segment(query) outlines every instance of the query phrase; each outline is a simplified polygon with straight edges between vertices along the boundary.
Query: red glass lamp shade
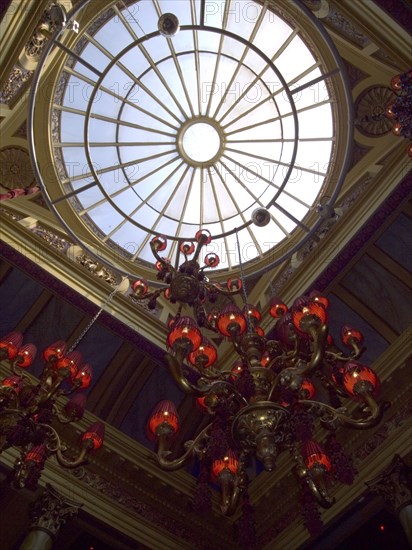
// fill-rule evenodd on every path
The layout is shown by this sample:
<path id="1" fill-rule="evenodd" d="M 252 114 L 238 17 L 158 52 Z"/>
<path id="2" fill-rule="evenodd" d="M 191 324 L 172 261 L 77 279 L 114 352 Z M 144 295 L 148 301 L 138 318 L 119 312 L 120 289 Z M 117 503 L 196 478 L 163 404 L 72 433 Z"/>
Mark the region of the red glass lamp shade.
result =
<path id="1" fill-rule="evenodd" d="M 170 331 L 167 339 L 167 343 L 169 347 L 175 350 L 182 346 L 193 352 L 199 347 L 202 341 L 202 335 L 194 320 L 187 316 L 183 316 L 176 319 Z"/>
<path id="2" fill-rule="evenodd" d="M 1 383 L 1 386 L 6 387 L 10 387 L 17 393 L 19 393 L 23 382 L 21 377 L 14 375 L 4 379 Z"/>
<path id="3" fill-rule="evenodd" d="M 267 353 L 265 353 L 262 357 L 260 362 L 262 366 L 262 367 L 266 368 L 268 365 L 271 359 L 269 354 Z"/>
<path id="4" fill-rule="evenodd" d="M 86 405 L 86 399 L 87 401 L 86 395 L 82 394 L 76 394 L 65 404 L 64 409 L 65 414 L 70 418 L 74 420 L 79 420 L 83 417 Z"/>
<path id="5" fill-rule="evenodd" d="M 233 334 L 238 335 L 242 334 L 246 330 L 247 326 L 246 320 L 241 311 L 235 304 L 230 304 L 225 306 L 219 315 L 217 321 L 217 328 L 221 334 L 230 338 Z"/>
<path id="6" fill-rule="evenodd" d="M 135 281 L 132 285 L 132 289 L 134 293 L 138 296 L 144 296 L 148 291 L 148 284 L 146 280 L 140 278 Z"/>
<path id="7" fill-rule="evenodd" d="M 310 470 L 317 466 L 322 466 L 326 471 L 330 471 L 332 467 L 329 458 L 323 450 L 318 443 L 312 440 L 308 440 L 303 444 L 302 453 L 304 459 L 307 467 Z"/>
<path id="8" fill-rule="evenodd" d="M 84 434 L 82 434 L 81 439 L 82 442 L 90 445 L 90 447 L 94 449 L 98 449 L 102 446 L 104 437 L 105 427 L 102 422 L 97 422 L 92 424 Z"/>
<path id="9" fill-rule="evenodd" d="M 26 462 L 31 462 L 37 465 L 41 465 L 44 460 L 45 460 L 46 456 L 46 448 L 44 444 L 40 444 L 42 445 L 33 446 L 26 454 L 24 460 Z"/>
<path id="10" fill-rule="evenodd" d="M 59 369 L 68 369 L 71 378 L 74 378 L 77 374 L 83 362 L 83 357 L 81 353 L 77 351 L 69 352 L 64 358 L 57 360 L 56 367 Z"/>
<path id="11" fill-rule="evenodd" d="M 210 253 L 205 256 L 204 261 L 205 265 L 208 267 L 214 268 L 218 266 L 220 261 L 220 259 L 218 255 L 214 253 Z"/>
<path id="12" fill-rule="evenodd" d="M 189 241 L 185 241 L 180 244 L 180 250 L 183 254 L 188 255 L 190 255 L 194 253 L 195 247 L 194 243 Z"/>
<path id="13" fill-rule="evenodd" d="M 242 286 L 242 283 L 241 279 L 237 278 L 229 278 L 227 282 L 227 286 L 228 290 L 232 292 L 241 290 Z"/>
<path id="14" fill-rule="evenodd" d="M 319 304 L 315 302 L 310 301 L 306 304 L 292 312 L 292 318 L 294 326 L 301 332 L 306 332 L 303 322 L 304 318 L 308 316 L 312 316 L 317 319 L 320 324 L 325 324 L 327 316 L 324 306 Z"/>
<path id="15" fill-rule="evenodd" d="M 350 395 L 357 396 L 362 395 L 365 391 L 373 395 L 377 395 L 380 384 L 378 377 L 374 371 L 370 368 L 354 361 L 350 361 L 346 365 L 343 376 L 343 384 L 346 390 Z"/>
<path id="16" fill-rule="evenodd" d="M 62 340 L 59 340 L 46 348 L 43 352 L 43 356 L 46 362 L 51 362 L 56 361 L 63 358 L 66 352 L 67 346 L 66 342 Z"/>
<path id="17" fill-rule="evenodd" d="M 205 402 L 206 397 L 205 396 L 201 396 L 201 397 L 196 398 L 196 405 L 198 409 L 199 410 L 204 413 L 207 411 L 207 406 Z"/>
<path id="18" fill-rule="evenodd" d="M 262 327 L 258 326 L 256 328 L 255 326 L 255 331 L 258 336 L 263 337 L 265 336 L 265 333 Z"/>
<path id="19" fill-rule="evenodd" d="M 242 312 L 245 317 L 249 315 L 249 319 L 252 321 L 252 325 L 255 326 L 259 323 L 262 317 L 262 316 L 260 312 L 254 305 L 250 304 L 249 304 L 243 308 Z"/>
<path id="20" fill-rule="evenodd" d="M 92 378 L 92 373 L 93 373 L 91 365 L 87 364 L 84 364 L 73 379 L 72 379 L 74 383 L 79 384 L 80 389 L 84 389 L 88 388 L 91 382 Z"/>
<path id="21" fill-rule="evenodd" d="M 176 408 L 173 402 L 168 400 L 162 400 L 157 404 L 150 417 L 147 426 L 148 434 L 150 439 L 155 440 L 162 428 L 163 428 L 168 432 L 167 435 L 172 435 L 176 434 L 179 428 L 179 420 Z"/>
<path id="22" fill-rule="evenodd" d="M 29 367 L 32 363 L 36 354 L 37 350 L 36 346 L 33 344 L 25 344 L 19 348 L 16 358 L 16 362 L 19 367 L 25 368 Z"/>
<path id="23" fill-rule="evenodd" d="M 303 381 L 301 387 L 301 393 L 303 393 L 305 399 L 310 399 L 314 396 L 315 392 L 315 388 L 311 381 L 307 379 L 303 379 Z"/>
<path id="24" fill-rule="evenodd" d="M 310 291 L 309 297 L 311 300 L 322 305 L 325 309 L 327 309 L 329 305 L 329 300 L 326 296 L 322 295 L 319 291 L 315 290 L 311 292 Z"/>
<path id="25" fill-rule="evenodd" d="M 163 236 L 158 235 L 154 237 L 151 241 L 151 243 L 154 248 L 157 252 L 160 252 L 165 250 L 167 246 L 167 239 Z"/>
<path id="26" fill-rule="evenodd" d="M 287 313 L 288 309 L 285 303 L 278 297 L 272 297 L 269 304 L 269 312 L 271 316 L 275 318 L 279 318 L 283 316 L 283 315 Z"/>
<path id="27" fill-rule="evenodd" d="M 401 90 L 402 86 L 401 81 L 401 75 L 397 75 L 393 77 L 392 78 L 390 84 L 392 88 L 394 91 L 398 91 Z"/>
<path id="28" fill-rule="evenodd" d="M 204 229 L 203 230 L 199 230 L 195 235 L 195 239 L 199 244 L 200 242 L 205 245 L 209 244 L 212 240 L 211 234 L 208 230 Z"/>
<path id="29" fill-rule="evenodd" d="M 342 327 L 341 332 L 341 337 L 342 341 L 345 345 L 350 346 L 351 344 L 351 339 L 352 339 L 358 344 L 360 344 L 363 340 L 363 336 L 361 332 L 359 330 L 355 329 L 348 325 L 346 325 Z"/>
<path id="30" fill-rule="evenodd" d="M 222 471 L 228 468 L 234 476 L 237 473 L 239 464 L 237 457 L 233 451 L 229 450 L 224 458 L 218 459 L 213 461 L 212 466 L 212 475 L 213 479 L 217 479 Z"/>
<path id="31" fill-rule="evenodd" d="M 7 334 L 1 338 L 0 343 L 0 358 L 7 358 L 10 360 L 14 360 L 17 354 L 19 348 L 22 346 L 23 336 L 20 332 L 14 331 Z"/>
<path id="32" fill-rule="evenodd" d="M 205 368 L 209 367 L 214 364 L 217 358 L 217 352 L 214 346 L 204 337 L 199 347 L 193 352 L 189 356 L 189 360 L 193 365 L 198 366 Z"/>

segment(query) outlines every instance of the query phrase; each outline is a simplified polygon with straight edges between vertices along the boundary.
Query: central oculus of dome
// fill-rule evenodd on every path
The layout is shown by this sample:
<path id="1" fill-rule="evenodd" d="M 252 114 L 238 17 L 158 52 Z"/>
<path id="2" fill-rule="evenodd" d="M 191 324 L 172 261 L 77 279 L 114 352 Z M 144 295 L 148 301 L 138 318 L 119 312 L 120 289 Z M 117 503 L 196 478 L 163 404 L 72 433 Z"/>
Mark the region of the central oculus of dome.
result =
<path id="1" fill-rule="evenodd" d="M 219 133 L 212 124 L 205 122 L 194 122 L 187 126 L 182 133 L 181 144 L 182 151 L 188 159 L 196 163 L 207 163 L 212 161 L 218 153 L 221 147 L 221 139 Z"/>

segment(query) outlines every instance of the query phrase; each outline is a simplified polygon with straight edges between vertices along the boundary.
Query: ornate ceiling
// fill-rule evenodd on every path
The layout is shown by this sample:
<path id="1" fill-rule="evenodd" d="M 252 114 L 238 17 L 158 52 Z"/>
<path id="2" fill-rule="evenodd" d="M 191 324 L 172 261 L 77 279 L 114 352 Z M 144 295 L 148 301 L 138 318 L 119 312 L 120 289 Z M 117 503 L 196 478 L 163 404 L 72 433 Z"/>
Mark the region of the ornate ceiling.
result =
<path id="1" fill-rule="evenodd" d="M 354 130 L 349 169 L 336 200 L 334 217 L 327 217 L 300 249 L 279 265 L 254 277 L 252 265 L 248 272 L 248 298 L 265 310 L 270 294 L 281 295 L 287 303 L 307 290 L 318 288 L 331 298 L 331 325 L 338 329 L 346 321 L 364 332 L 367 349 L 363 360 L 372 365 L 382 380 L 381 396 L 392 403 L 381 424 L 367 433 L 342 430 L 338 437 L 352 457 L 359 474 L 353 487 L 336 485 L 333 490 L 338 503 L 322 514 L 327 536 L 342 516 L 362 499 L 369 500 L 365 482 L 379 474 L 396 453 L 406 457 L 411 452 L 410 351 L 411 324 L 410 231 L 412 214 L 410 162 L 406 154 L 406 142 L 392 135 L 380 111 L 392 76 L 407 69 L 411 36 L 374 2 L 305 1 L 325 29 L 343 58 L 350 85 L 354 111 Z M 177 402 L 183 430 L 175 444 L 178 449 L 206 419 L 192 408 L 192 399 L 178 392 L 168 375 L 163 358 L 171 306 L 164 300 L 154 312 L 131 301 L 126 282 L 78 347 L 94 368 L 95 379 L 88 393 L 88 411 L 78 430 L 101 418 L 106 424 L 105 446 L 91 458 L 90 465 L 67 473 L 51 462 L 42 476 L 41 484 L 50 483 L 67 496 L 84 504 L 72 530 L 64 529 L 58 548 L 72 548 L 91 537 L 110 548 L 237 548 L 234 524 L 238 518 L 220 518 L 216 492 L 212 514 L 199 518 L 190 505 L 195 484 L 194 469 L 165 474 L 153 460 L 153 447 L 144 434 L 146 419 L 155 402 L 167 397 Z M 16 328 L 41 348 L 60 337 L 74 343 L 120 279 L 118 273 L 82 250 L 49 210 L 41 193 L 1 202 L 0 299 L 2 304 L 1 335 Z M 39 31 L 49 2 L 13 1 L 2 15 L 0 80 L 1 185 L 5 190 L 28 187 L 36 183 L 28 152 L 27 119 L 30 84 L 42 49 L 48 42 Z M 275 472 L 255 475 L 250 487 L 251 501 L 256 510 L 259 547 L 266 550 L 299 548 L 309 540 L 297 510 L 297 485 L 287 457 L 281 456 Z M 28 522 L 27 516 L 0 526 L 12 549 Z M 1 501 L 10 503 L 10 513 L 37 496 L 25 492 L 21 497 L 7 489 Z M 3 474 L 12 465 L 15 455 L 10 449 L 0 456 Z M 229 362 L 232 356 L 226 342 L 218 342 L 223 361 Z M 73 446 L 79 434 L 75 429 L 66 431 L 67 442 Z M 53 75 L 53 59 L 47 69 Z M 337 534 L 333 545 L 343 539 Z M 43 147 L 36 143 L 40 156 Z M 38 375 L 39 364 L 32 371 Z"/>

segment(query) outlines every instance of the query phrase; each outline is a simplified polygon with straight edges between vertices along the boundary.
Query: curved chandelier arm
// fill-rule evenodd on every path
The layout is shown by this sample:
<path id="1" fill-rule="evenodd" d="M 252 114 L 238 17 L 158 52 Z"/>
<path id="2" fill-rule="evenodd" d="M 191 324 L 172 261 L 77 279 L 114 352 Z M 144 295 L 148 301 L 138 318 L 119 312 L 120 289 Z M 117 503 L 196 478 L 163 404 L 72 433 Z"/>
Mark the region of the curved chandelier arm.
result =
<path id="1" fill-rule="evenodd" d="M 335 498 L 330 496 L 328 493 L 325 481 L 326 481 L 326 471 L 322 468 L 311 471 L 308 470 L 302 459 L 301 455 L 295 446 L 292 451 L 292 455 L 297 463 L 296 472 L 298 476 L 307 486 L 319 505 L 326 509 L 330 508 L 335 502 Z"/>
<path id="2" fill-rule="evenodd" d="M 158 438 L 158 450 L 156 456 L 157 461 L 162 468 L 168 471 L 175 471 L 183 467 L 186 462 L 195 454 L 199 454 L 203 452 L 200 445 L 204 439 L 208 437 L 208 432 L 213 424 L 210 423 L 198 434 L 194 440 L 188 441 L 185 444 L 187 448 L 184 454 L 178 458 L 173 460 L 168 460 L 168 456 L 172 453 L 164 448 L 166 447 L 167 436 L 160 435 Z"/>
<path id="3" fill-rule="evenodd" d="M 70 460 L 65 457 L 63 453 L 66 449 L 61 442 L 60 438 L 56 430 L 51 426 L 47 424 L 39 423 L 38 426 L 45 428 L 49 433 L 49 439 L 46 444 L 47 450 L 51 453 L 55 453 L 58 463 L 62 466 L 66 468 L 74 468 L 86 462 L 85 458 L 89 448 L 87 444 L 83 444 L 79 455 L 76 459 Z"/>
<path id="4" fill-rule="evenodd" d="M 189 382 L 183 373 L 181 362 L 173 356 L 169 354 L 165 354 L 165 359 L 169 367 L 170 372 L 172 375 L 174 380 L 178 386 L 181 390 L 188 394 L 193 394 L 198 397 L 202 396 L 210 390 L 210 385 L 203 388 L 199 388 Z"/>
<path id="5" fill-rule="evenodd" d="M 196 386 L 189 382 L 183 373 L 181 362 L 176 357 L 166 354 L 165 358 L 168 364 L 169 368 L 174 380 L 180 389 L 186 393 L 195 395 L 197 397 L 203 396 L 212 390 L 216 385 L 227 387 L 236 398 L 239 401 L 246 406 L 248 401 L 239 393 L 235 389 L 232 385 L 225 381 L 219 380 L 213 382 L 209 384 L 206 384 L 201 387 Z"/>
<path id="6" fill-rule="evenodd" d="M 307 473 L 305 479 L 306 482 L 312 494 L 315 498 L 319 505 L 326 509 L 330 508 L 335 502 L 335 498 L 330 496 L 327 492 L 325 488 L 318 484 L 316 482 L 310 474 L 311 473 Z"/>
<path id="7" fill-rule="evenodd" d="M 314 345 L 312 356 L 309 363 L 303 369 L 299 374 L 304 376 L 312 374 L 319 366 L 323 360 L 325 347 L 326 342 L 328 334 L 328 329 L 327 325 L 322 325 L 318 328 L 312 328 L 309 332 L 313 339 Z"/>
<path id="8" fill-rule="evenodd" d="M 316 401 L 304 400 L 299 400 L 299 404 L 307 405 L 312 408 L 316 409 L 322 413 L 326 413 L 326 418 L 321 418 L 321 422 L 324 426 L 328 427 L 337 421 L 345 426 L 357 429 L 366 429 L 377 425 L 380 421 L 389 404 L 388 402 L 377 403 L 370 393 L 362 396 L 362 398 L 368 406 L 370 410 L 370 413 L 368 417 L 359 419 L 354 419 L 349 416 L 338 409 L 334 408 L 328 404 Z"/>
<path id="9" fill-rule="evenodd" d="M 233 474 L 227 467 L 218 475 L 218 480 L 221 490 L 221 494 L 220 509 L 225 516 L 231 516 L 236 510 L 240 495 L 242 491 L 241 485 L 239 482 L 238 476 Z"/>
<path id="10" fill-rule="evenodd" d="M 160 262 L 162 266 L 167 267 L 168 270 L 173 272 L 175 273 L 176 271 L 174 267 L 168 262 L 163 258 L 158 255 L 157 249 L 152 240 L 150 243 L 150 245 L 152 253 L 158 262 Z"/>

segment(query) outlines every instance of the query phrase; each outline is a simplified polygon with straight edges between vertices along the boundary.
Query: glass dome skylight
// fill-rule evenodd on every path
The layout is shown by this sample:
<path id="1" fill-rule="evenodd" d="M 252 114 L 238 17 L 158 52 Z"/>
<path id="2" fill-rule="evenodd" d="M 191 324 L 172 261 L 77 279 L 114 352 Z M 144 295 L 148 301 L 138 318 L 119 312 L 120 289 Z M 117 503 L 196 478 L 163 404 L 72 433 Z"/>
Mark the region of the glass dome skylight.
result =
<path id="1" fill-rule="evenodd" d="M 324 67 L 312 43 L 310 48 L 304 31 L 289 18 L 269 9 L 270 2 L 259 3 L 242 0 L 195 1 L 143 0 L 136 2 L 107 2 L 107 9 L 96 16 L 90 24 L 81 23 L 89 2 L 82 2 L 73 16 L 80 21 L 81 32 L 77 38 L 67 29 L 55 41 L 60 59 L 60 70 L 51 100 L 51 148 L 59 179 L 58 189 L 38 171 L 53 209 L 77 237 L 87 229 L 91 236 L 79 238 L 86 243 L 96 238 L 103 246 L 118 250 L 127 263 L 153 262 L 149 244 L 153 234 L 161 234 L 172 240 L 168 256 L 174 261 L 180 240 L 191 240 L 200 227 L 210 231 L 214 240 L 206 251 L 220 254 L 220 268 L 232 268 L 240 263 L 235 239 L 239 238 L 242 262 L 257 261 L 275 250 L 272 261 L 280 260 L 311 234 L 319 221 L 314 208 L 323 194 L 335 199 L 336 185 L 331 190 L 329 180 L 337 142 L 336 123 L 332 100 L 335 75 L 341 70 L 336 63 Z M 158 33 L 159 16 L 171 10 L 179 18 L 180 30 L 172 39 Z M 270 222 L 262 228 L 252 223 L 251 216 L 257 208 L 269 209 Z M 36 137 L 34 130 L 33 155 L 37 164 Z"/>

